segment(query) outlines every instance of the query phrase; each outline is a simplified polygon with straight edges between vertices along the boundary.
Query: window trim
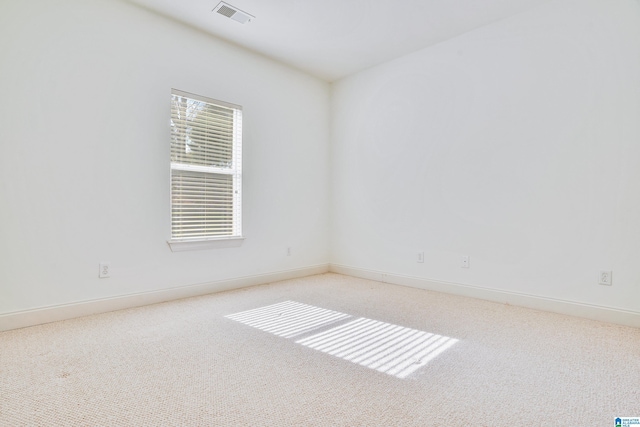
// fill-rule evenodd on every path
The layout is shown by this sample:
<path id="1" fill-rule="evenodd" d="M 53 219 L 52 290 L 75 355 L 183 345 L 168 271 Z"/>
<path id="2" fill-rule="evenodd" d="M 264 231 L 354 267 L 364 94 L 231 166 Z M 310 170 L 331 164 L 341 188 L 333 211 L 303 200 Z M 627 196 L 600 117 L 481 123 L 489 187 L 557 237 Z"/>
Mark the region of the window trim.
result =
<path id="1" fill-rule="evenodd" d="M 214 167 L 183 164 L 174 164 L 169 159 L 169 212 L 170 218 L 173 212 L 172 183 L 172 170 L 203 172 L 221 175 L 231 175 L 234 182 L 234 197 L 240 205 L 238 216 L 234 214 L 233 225 L 234 234 L 217 237 L 171 238 L 166 241 L 172 252 L 218 248 L 240 247 L 245 239 L 242 233 L 243 214 L 242 209 L 242 139 L 242 116 L 240 117 L 240 129 L 235 129 L 236 124 L 234 122 L 234 132 L 238 132 L 240 136 L 240 143 L 232 142 L 233 158 L 239 160 L 239 164 L 235 164 L 233 169 Z M 171 88 L 171 95 L 189 98 L 194 100 L 233 109 L 235 114 L 239 112 L 242 115 L 242 106 L 235 104 Z M 170 220 L 170 234 L 173 235 L 173 220 Z M 235 232 L 239 229 L 238 235 Z"/>
<path id="2" fill-rule="evenodd" d="M 200 250 L 218 248 L 225 248 L 240 247 L 243 243 L 246 237 L 225 237 L 221 238 L 209 238 L 197 240 L 196 239 L 182 240 L 168 240 L 167 242 L 172 252 L 178 252 L 194 250 Z"/>

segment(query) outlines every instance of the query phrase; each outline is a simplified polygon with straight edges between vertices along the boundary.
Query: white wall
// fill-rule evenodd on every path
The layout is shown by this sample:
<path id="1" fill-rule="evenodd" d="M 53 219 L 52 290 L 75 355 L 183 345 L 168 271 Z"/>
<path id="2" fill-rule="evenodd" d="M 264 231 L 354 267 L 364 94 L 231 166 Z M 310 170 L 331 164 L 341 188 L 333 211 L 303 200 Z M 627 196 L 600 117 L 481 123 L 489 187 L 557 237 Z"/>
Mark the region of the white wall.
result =
<path id="1" fill-rule="evenodd" d="M 119 0 L 2 0 L 0 10 L 0 314 L 49 306 L 288 270 L 327 263 L 328 195 L 327 181 L 329 88 L 328 84 Z M 169 103 L 171 87 L 244 106 L 244 246 L 237 248 L 171 253 L 166 241 L 169 237 Z M 112 262 L 111 279 L 97 279 L 99 261 Z M 285 247 L 293 246 L 293 257 L 285 256 Z"/>
<path id="2" fill-rule="evenodd" d="M 499 22 L 397 60 L 375 67 L 336 83 L 332 94 L 331 213 L 332 235 L 330 250 L 332 264 L 610 307 L 640 312 L 640 4 L 634 0 L 568 0 L 552 2 L 525 14 Z M 598 286 L 598 271 L 613 270 L 613 287 Z M 462 254 L 471 256 L 470 269 L 459 268 Z M 425 264 L 415 262 L 418 251 L 425 251 Z"/>
<path id="3" fill-rule="evenodd" d="M 328 84 L 119 0 L 3 0 L 0 9 L 0 314 L 320 265 L 328 261 L 345 266 L 640 311 L 640 69 L 640 7 L 635 0 L 561 0 L 339 81 L 331 92 Z M 172 253 L 165 242 L 169 238 L 168 139 L 169 93 L 171 87 L 244 105 L 244 226 L 247 239 L 241 248 Z M 597 286 L 598 270 L 614 270 L 614 287 Z M 97 279 L 98 261 L 112 262 L 112 278 Z M 460 255 L 471 255 L 471 269 L 459 268 Z M 416 252 L 425 251 L 425 264 L 415 263 Z M 293 246 L 293 256 L 285 257 L 285 246 Z"/>

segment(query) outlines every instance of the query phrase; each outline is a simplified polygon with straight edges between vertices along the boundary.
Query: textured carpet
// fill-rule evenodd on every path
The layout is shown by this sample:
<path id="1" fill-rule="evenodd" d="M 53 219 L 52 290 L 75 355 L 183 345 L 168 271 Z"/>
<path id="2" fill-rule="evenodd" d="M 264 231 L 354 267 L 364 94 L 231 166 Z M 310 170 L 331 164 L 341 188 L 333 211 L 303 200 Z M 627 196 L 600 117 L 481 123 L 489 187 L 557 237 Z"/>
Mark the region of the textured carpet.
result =
<path id="1" fill-rule="evenodd" d="M 613 426 L 615 416 L 640 416 L 640 330 L 632 328 L 444 294 L 391 285 L 334 274 L 332 273 L 0 333 L 0 426 L 512 426 Z"/>

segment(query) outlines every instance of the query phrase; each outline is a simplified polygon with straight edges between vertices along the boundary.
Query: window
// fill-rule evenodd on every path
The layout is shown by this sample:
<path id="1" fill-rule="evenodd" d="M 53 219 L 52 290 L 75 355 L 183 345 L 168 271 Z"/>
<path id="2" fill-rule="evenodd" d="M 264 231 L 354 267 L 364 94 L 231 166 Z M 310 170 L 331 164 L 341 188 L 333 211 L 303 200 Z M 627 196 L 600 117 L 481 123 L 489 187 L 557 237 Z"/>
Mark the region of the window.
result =
<path id="1" fill-rule="evenodd" d="M 171 239 L 169 243 L 173 251 L 213 246 L 229 246 L 231 240 L 241 243 L 242 235 L 241 212 L 241 168 L 242 110 L 239 106 L 172 89 L 171 96 L 171 149 Z"/>

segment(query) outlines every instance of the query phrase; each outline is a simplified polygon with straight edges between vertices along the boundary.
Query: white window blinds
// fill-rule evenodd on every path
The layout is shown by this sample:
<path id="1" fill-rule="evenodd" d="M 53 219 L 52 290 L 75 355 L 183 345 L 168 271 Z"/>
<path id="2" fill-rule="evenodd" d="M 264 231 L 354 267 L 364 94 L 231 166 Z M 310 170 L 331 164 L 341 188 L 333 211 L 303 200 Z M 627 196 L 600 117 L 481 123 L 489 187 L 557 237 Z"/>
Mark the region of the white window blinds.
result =
<path id="1" fill-rule="evenodd" d="M 241 166 L 242 110 L 239 106 L 172 89 L 171 101 L 171 240 L 176 241 L 200 240 L 241 237 Z"/>

